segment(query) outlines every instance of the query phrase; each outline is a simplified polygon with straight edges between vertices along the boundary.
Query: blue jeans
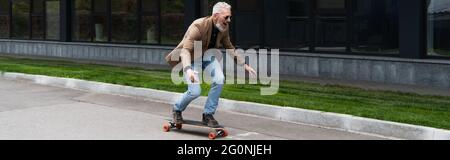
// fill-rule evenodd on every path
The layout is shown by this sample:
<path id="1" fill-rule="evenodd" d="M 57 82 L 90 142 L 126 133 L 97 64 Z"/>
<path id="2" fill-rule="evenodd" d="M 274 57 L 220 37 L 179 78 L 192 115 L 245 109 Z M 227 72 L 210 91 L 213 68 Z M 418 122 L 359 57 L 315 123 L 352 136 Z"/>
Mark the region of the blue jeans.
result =
<path id="1" fill-rule="evenodd" d="M 204 107 L 204 114 L 214 114 L 217 108 L 220 95 L 221 94 L 224 82 L 224 75 L 222 69 L 220 65 L 217 61 L 204 61 L 200 64 L 192 64 L 192 68 L 199 73 L 203 73 L 201 72 L 205 69 L 205 73 L 209 73 L 211 78 L 210 80 L 211 84 L 211 88 L 208 94 L 208 98 Z M 184 111 L 189 103 L 200 96 L 201 92 L 201 87 L 199 83 L 191 83 L 188 79 L 185 74 L 184 78 L 188 85 L 188 89 L 179 100 L 175 103 L 174 108 L 175 111 Z M 199 81 L 199 77 L 197 73 L 195 78 Z"/>

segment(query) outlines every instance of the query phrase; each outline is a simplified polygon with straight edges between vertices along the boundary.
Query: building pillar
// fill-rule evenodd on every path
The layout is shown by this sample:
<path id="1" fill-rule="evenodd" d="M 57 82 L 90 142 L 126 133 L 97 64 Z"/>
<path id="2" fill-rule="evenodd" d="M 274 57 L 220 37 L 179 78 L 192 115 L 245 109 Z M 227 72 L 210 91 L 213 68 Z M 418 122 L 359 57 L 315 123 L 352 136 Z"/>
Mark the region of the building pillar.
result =
<path id="1" fill-rule="evenodd" d="M 64 42 L 68 42 L 71 41 L 71 7 L 72 1 L 70 0 L 60 0 L 60 41 Z"/>

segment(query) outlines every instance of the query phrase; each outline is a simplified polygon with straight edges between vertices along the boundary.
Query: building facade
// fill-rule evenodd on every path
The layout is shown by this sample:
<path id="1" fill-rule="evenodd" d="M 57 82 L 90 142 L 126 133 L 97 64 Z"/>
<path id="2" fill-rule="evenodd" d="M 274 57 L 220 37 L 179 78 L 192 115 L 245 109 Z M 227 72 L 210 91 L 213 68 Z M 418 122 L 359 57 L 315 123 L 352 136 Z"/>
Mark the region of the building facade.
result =
<path id="1" fill-rule="evenodd" d="M 231 30 L 232 42 L 239 48 L 247 49 L 272 48 L 280 49 L 280 73 L 288 75 L 331 78 L 347 80 L 358 80 L 397 84 L 407 84 L 450 88 L 450 0 L 221 0 L 233 5 L 233 14 Z M 0 53 L 53 57 L 139 64 L 166 65 L 162 57 L 181 40 L 188 25 L 197 18 L 210 15 L 212 6 L 219 0 L 0 0 Z"/>

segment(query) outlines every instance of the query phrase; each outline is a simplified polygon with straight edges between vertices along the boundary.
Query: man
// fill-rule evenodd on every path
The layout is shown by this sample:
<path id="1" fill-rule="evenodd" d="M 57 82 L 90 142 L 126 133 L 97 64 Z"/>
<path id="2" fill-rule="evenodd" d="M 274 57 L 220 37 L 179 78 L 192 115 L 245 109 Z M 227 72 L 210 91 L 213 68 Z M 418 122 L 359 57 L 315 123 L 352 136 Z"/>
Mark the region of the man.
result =
<path id="1" fill-rule="evenodd" d="M 235 49 L 230 40 L 229 31 L 229 27 L 231 20 L 231 6 L 224 2 L 219 2 L 214 5 L 212 15 L 210 16 L 198 19 L 193 22 L 188 29 L 183 39 L 173 52 L 169 53 L 165 58 L 172 67 L 181 62 L 178 58 L 173 58 L 178 54 L 181 59 L 182 66 L 185 79 L 188 81 L 188 89 L 178 101 L 174 104 L 172 113 L 174 123 L 183 123 L 182 113 L 190 102 L 200 96 L 201 90 L 200 84 L 196 83 L 199 79 L 197 73 L 206 68 L 209 69 L 212 79 L 212 83 L 204 109 L 202 117 L 202 123 L 211 127 L 215 127 L 219 125 L 213 116 L 217 108 L 224 81 L 224 77 L 222 69 L 220 65 L 217 61 L 206 61 L 202 60 L 200 65 L 192 62 L 195 60 L 202 59 L 202 56 L 207 49 L 216 48 Z M 228 53 L 236 59 L 236 63 L 240 66 L 245 68 L 252 76 L 256 76 L 256 72 L 253 68 L 246 64 L 244 59 L 234 52 Z M 194 41 L 201 41 L 202 47 L 202 54 L 194 54 Z"/>

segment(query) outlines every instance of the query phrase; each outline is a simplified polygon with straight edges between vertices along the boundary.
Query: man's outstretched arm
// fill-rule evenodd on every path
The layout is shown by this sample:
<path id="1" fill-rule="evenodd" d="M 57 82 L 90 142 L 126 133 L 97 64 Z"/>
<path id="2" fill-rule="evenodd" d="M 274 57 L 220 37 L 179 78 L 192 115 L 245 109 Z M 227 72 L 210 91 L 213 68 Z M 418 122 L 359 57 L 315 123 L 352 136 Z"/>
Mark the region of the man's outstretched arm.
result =
<path id="1" fill-rule="evenodd" d="M 252 67 L 247 64 L 245 64 L 245 59 L 240 55 L 235 52 L 235 48 L 231 42 L 230 40 L 230 36 L 226 36 L 223 40 L 224 48 L 228 49 L 232 49 L 234 51 L 230 52 L 226 52 L 232 55 L 231 56 L 235 58 L 237 64 L 244 67 L 246 71 L 250 73 L 251 76 L 255 76 L 255 78 L 257 74 L 256 72 Z M 227 34 L 229 34 L 228 32 Z"/>

